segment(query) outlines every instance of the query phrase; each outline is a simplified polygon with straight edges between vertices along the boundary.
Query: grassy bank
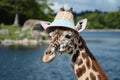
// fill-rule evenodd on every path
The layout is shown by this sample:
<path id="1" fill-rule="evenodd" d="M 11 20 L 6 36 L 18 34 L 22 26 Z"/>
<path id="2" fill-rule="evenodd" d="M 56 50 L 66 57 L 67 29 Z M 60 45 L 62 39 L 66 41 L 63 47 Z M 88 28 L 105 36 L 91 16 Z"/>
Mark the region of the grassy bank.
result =
<path id="1" fill-rule="evenodd" d="M 0 30 L 8 30 L 9 31 L 9 35 L 6 35 L 0 34 L 0 39 L 16 39 L 18 36 L 19 35 L 14 33 L 17 31 L 20 31 L 21 29 L 21 27 L 16 27 L 12 25 L 3 25 L 5 26 L 0 26 Z"/>
<path id="2" fill-rule="evenodd" d="M 12 25 L 3 25 L 5 26 L 0 26 L 0 30 L 8 30 L 9 32 L 9 34 L 7 35 L 0 34 L 0 40 L 9 39 L 16 40 L 17 39 L 21 39 L 19 40 L 26 38 L 30 39 L 34 39 L 34 37 L 33 37 L 29 34 L 29 30 L 23 31 L 21 31 L 21 27 L 16 27 Z M 98 32 L 109 31 L 113 31 L 120 32 L 120 29 L 87 29 L 83 31 L 94 32 Z M 49 39 L 48 36 L 44 36 L 43 39 L 44 40 L 48 40 Z M 21 35 L 19 34 L 24 34 L 24 36 L 22 37 L 18 37 Z M 20 33 L 17 33 L 18 32 Z"/>

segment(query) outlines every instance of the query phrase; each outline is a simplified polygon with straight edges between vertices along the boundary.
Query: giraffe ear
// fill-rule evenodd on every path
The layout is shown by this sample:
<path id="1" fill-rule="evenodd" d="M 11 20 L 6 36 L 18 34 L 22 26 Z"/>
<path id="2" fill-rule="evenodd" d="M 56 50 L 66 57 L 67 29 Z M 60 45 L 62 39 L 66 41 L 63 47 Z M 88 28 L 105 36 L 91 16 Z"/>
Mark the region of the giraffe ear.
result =
<path id="1" fill-rule="evenodd" d="M 77 25 L 76 26 L 76 30 L 79 32 L 83 31 L 86 27 L 87 23 L 87 19 L 85 17 L 85 19 L 78 21 Z"/>

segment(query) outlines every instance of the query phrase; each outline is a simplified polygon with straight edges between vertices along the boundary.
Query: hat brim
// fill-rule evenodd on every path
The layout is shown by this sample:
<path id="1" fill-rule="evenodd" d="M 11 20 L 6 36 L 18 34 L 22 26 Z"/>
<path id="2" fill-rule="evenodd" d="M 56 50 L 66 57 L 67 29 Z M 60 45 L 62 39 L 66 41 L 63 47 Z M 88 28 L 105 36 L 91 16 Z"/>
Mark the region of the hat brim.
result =
<path id="1" fill-rule="evenodd" d="M 41 25 L 48 34 L 56 29 L 64 29 L 64 30 L 68 30 L 68 29 L 74 31 L 78 34 L 80 33 L 76 29 L 73 28 L 72 27 L 76 27 L 71 24 L 70 24 L 70 22 L 67 21 L 67 22 L 62 20 L 62 22 L 61 22 L 62 23 L 62 22 L 66 22 L 65 24 L 63 24 L 63 25 L 62 24 L 58 25 L 59 22 L 57 21 L 57 24 L 56 23 L 52 25 L 47 24 L 45 22 L 40 22 Z M 66 23 L 68 23 L 68 24 L 66 25 Z M 59 20 L 60 22 L 61 20 Z M 70 25 L 68 25 L 69 23 Z M 66 25 L 65 27 L 64 25 Z M 70 27 L 72 25 L 72 27 Z M 54 22 L 53 22 L 54 23 Z M 61 26 L 62 25 L 62 26 Z"/>
<path id="2" fill-rule="evenodd" d="M 65 26 L 50 26 L 48 27 L 47 27 L 45 31 L 49 34 L 51 32 L 57 29 L 68 30 L 74 31 L 78 34 L 80 33 L 76 30 L 72 28 Z"/>

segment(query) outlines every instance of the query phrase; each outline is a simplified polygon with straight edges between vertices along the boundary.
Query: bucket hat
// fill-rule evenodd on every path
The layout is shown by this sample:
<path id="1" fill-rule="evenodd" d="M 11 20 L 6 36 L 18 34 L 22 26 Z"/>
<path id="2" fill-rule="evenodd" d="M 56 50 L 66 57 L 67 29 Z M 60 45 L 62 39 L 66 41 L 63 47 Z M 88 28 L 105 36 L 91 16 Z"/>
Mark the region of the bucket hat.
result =
<path id="1" fill-rule="evenodd" d="M 55 17 L 53 22 L 49 24 L 43 23 L 45 22 L 40 22 L 40 23 L 47 33 L 51 33 L 49 32 L 53 29 L 59 28 L 63 28 L 73 30 L 77 32 L 78 33 L 84 30 L 86 26 L 87 20 L 87 19 L 82 20 L 78 22 L 76 26 L 74 24 L 74 18 L 72 8 L 67 11 L 64 10 L 64 8 L 60 8 L 60 10 Z"/>

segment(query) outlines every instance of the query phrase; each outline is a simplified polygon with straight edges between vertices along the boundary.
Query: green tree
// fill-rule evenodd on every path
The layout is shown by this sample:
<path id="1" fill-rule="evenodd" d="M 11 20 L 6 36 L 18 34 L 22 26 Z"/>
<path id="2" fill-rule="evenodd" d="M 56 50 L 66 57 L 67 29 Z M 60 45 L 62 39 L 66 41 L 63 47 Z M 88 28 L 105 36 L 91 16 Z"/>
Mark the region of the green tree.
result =
<path id="1" fill-rule="evenodd" d="M 41 1 L 35 0 L 1 0 L 0 3 L 0 7 L 3 8 L 3 6 L 5 11 L 8 7 L 9 8 L 12 9 L 8 11 L 8 14 L 16 16 L 15 17 L 15 21 L 13 22 L 17 24 L 15 25 L 18 25 L 18 21 L 21 21 L 19 19 L 20 17 L 18 16 L 23 15 L 25 15 L 21 17 L 25 18 L 23 17 L 26 16 L 28 18 L 32 18 L 39 19 L 48 20 L 52 18 L 52 12 L 53 12 L 49 6 L 50 4 L 47 3 L 47 0 L 39 0 Z M 45 11 L 46 10 L 48 11 Z"/>
<path id="2" fill-rule="evenodd" d="M 116 12 L 109 12 L 105 17 L 105 24 L 108 28 L 115 29 L 120 29 L 120 11 Z"/>
<path id="3" fill-rule="evenodd" d="M 87 18 L 88 20 L 87 29 L 120 29 L 120 11 L 112 12 L 105 12 L 95 11 L 93 12 L 88 11 L 84 12 L 85 13 L 81 16 L 77 16 L 76 21 L 81 20 L 79 19 Z"/>
<path id="4" fill-rule="evenodd" d="M 103 20 L 103 14 L 101 14 L 94 12 L 96 13 L 89 13 L 91 14 L 87 15 L 88 21 L 88 29 L 103 29 L 105 27 L 103 26 L 104 20 L 103 22 L 104 18 Z"/>

